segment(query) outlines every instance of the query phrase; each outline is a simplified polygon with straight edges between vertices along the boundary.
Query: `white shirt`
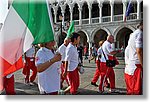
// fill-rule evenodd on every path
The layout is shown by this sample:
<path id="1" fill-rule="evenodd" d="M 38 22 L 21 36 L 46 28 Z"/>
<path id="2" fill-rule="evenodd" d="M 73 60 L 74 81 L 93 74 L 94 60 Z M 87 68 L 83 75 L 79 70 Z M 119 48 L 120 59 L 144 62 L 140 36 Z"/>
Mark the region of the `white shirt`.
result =
<path id="1" fill-rule="evenodd" d="M 40 73 L 38 73 L 38 86 L 41 94 L 45 93 L 43 92 L 49 93 L 58 91 L 60 88 L 60 72 L 58 71 L 60 71 L 59 67 L 60 69 L 59 65 L 60 67 L 60 62 L 56 62 L 52 64 L 49 68 L 44 71 Z M 54 57 L 54 55 L 52 51 L 48 49 L 43 47 L 44 48 L 40 48 L 37 53 L 36 56 L 36 66 L 38 65 L 46 62 Z"/>
<path id="2" fill-rule="evenodd" d="M 99 47 L 97 51 L 97 55 L 100 56 L 102 56 L 102 47 Z M 97 59 L 98 61 L 98 56 Z M 100 61 L 100 58 L 99 59 Z"/>
<path id="3" fill-rule="evenodd" d="M 63 43 L 58 49 L 58 51 L 61 55 L 62 56 L 61 61 L 65 61 L 66 48 L 66 47 Z"/>
<path id="4" fill-rule="evenodd" d="M 6 78 L 11 78 L 14 74 L 13 73 L 8 75 L 7 74 Z"/>
<path id="5" fill-rule="evenodd" d="M 125 73 L 128 74 L 130 70 L 128 70 L 129 66 L 128 64 L 129 62 L 129 49 L 128 45 L 125 49 Z"/>
<path id="6" fill-rule="evenodd" d="M 103 52 L 102 53 L 101 62 L 106 62 L 106 60 L 108 60 L 108 55 L 111 56 L 113 56 L 109 53 L 113 51 L 111 44 L 111 43 L 106 40 L 103 44 L 102 47 Z M 104 55 L 105 53 L 106 58 L 106 59 L 105 59 Z M 104 54 L 103 53 L 104 51 Z"/>
<path id="7" fill-rule="evenodd" d="M 68 61 L 68 71 L 74 71 L 77 67 L 79 63 L 78 56 L 78 54 L 77 47 L 73 46 L 70 42 L 66 49 L 66 54 L 65 61 Z"/>
<path id="8" fill-rule="evenodd" d="M 125 49 L 125 64 L 128 64 L 129 62 L 129 49 L 128 45 Z"/>
<path id="9" fill-rule="evenodd" d="M 34 57 L 35 51 L 35 47 L 34 46 L 32 47 L 28 50 L 27 49 L 26 56 L 27 57 Z"/>
<path id="10" fill-rule="evenodd" d="M 143 48 L 143 32 L 139 29 L 138 29 L 133 32 L 131 37 L 130 38 L 129 43 L 128 41 L 129 51 L 129 59 L 128 68 L 125 70 L 128 70 L 128 73 L 126 74 L 133 75 L 136 68 L 135 64 L 140 64 L 140 62 L 137 55 L 136 50 L 136 48 Z"/>

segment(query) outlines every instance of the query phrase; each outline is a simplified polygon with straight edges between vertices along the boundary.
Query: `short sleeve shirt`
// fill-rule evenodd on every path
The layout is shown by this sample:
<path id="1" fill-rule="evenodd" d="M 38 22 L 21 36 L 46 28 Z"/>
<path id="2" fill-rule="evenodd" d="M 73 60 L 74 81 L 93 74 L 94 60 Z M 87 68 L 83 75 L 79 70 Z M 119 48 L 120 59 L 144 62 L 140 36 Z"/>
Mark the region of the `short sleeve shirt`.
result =
<path id="1" fill-rule="evenodd" d="M 99 56 L 102 56 L 102 47 L 99 47 L 97 53 L 98 57 Z M 98 59 L 98 58 L 97 56 L 97 61 Z M 100 59 L 99 58 L 99 60 L 100 60 Z"/>
<path id="2" fill-rule="evenodd" d="M 66 49 L 66 54 L 65 61 L 68 61 L 68 71 L 74 71 L 77 67 L 79 63 L 79 57 L 77 49 L 77 47 L 72 45 L 70 42 Z"/>
<path id="3" fill-rule="evenodd" d="M 29 57 L 34 57 L 35 51 L 35 47 L 34 46 L 32 47 L 28 50 L 27 49 L 26 56 Z"/>
<path id="4" fill-rule="evenodd" d="M 103 49 L 104 55 L 102 52 L 101 62 L 106 62 L 107 59 L 108 61 L 108 55 L 111 56 L 113 56 L 109 53 L 113 51 L 111 44 L 111 43 L 106 40 L 103 44 L 102 47 L 102 51 Z M 104 53 L 106 57 L 106 58 L 105 60 Z"/>
<path id="5" fill-rule="evenodd" d="M 58 52 L 62 55 L 61 61 L 65 61 L 66 48 L 67 47 L 63 44 L 58 48 Z"/>
<path id="6" fill-rule="evenodd" d="M 59 70 L 60 66 L 60 62 L 56 62 L 52 64 L 49 68 L 44 71 L 40 73 L 38 73 L 38 86 L 41 94 L 45 93 L 43 92 L 49 93 L 58 91 L 60 88 L 60 71 L 59 73 L 60 69 Z M 44 48 L 40 48 L 37 53 L 36 56 L 36 63 L 35 61 L 36 66 L 40 64 L 42 64 L 46 62 L 54 57 L 54 53 L 50 50 L 46 48 L 42 47 Z"/>
<path id="7" fill-rule="evenodd" d="M 131 37 L 130 38 L 129 43 L 128 41 L 129 51 L 129 61 L 128 66 L 129 66 L 127 70 L 128 70 L 128 74 L 131 75 L 133 75 L 136 68 L 135 64 L 140 64 L 140 62 L 137 55 L 136 48 L 143 48 L 143 32 L 139 29 L 138 29 L 133 32 Z"/>

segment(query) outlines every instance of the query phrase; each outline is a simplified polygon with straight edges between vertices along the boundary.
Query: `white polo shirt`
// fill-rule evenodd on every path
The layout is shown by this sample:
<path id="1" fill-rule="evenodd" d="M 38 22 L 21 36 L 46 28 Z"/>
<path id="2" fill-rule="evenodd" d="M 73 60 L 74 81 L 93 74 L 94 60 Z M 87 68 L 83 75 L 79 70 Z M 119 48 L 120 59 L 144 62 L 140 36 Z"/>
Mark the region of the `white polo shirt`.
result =
<path id="1" fill-rule="evenodd" d="M 60 62 L 56 62 L 52 64 L 49 68 L 44 71 L 40 73 L 38 73 L 38 86 L 41 94 L 45 93 L 43 92 L 49 93 L 58 91 L 60 88 L 60 72 L 58 71 L 60 71 L 59 67 L 60 69 L 59 65 L 60 67 Z M 43 47 L 39 49 L 36 55 L 36 66 L 38 65 L 46 62 L 54 57 L 54 55 L 52 51 L 46 48 Z"/>
<path id="2" fill-rule="evenodd" d="M 139 29 L 135 30 L 132 34 L 132 36 L 131 36 L 128 44 L 129 48 L 129 59 L 128 68 L 125 70 L 128 70 L 128 73 L 126 74 L 133 75 L 136 68 L 135 64 L 140 64 L 140 62 L 137 55 L 136 50 L 136 48 L 143 48 L 143 32 Z"/>
<path id="3" fill-rule="evenodd" d="M 111 43 L 106 40 L 103 44 L 102 47 L 102 51 L 103 49 L 104 54 L 102 53 L 101 62 L 106 62 L 106 60 L 107 58 L 108 61 L 108 55 L 111 56 L 113 56 L 109 53 L 113 51 L 111 44 Z M 106 58 L 106 59 L 105 59 L 104 55 L 105 54 Z"/>
<path id="4" fill-rule="evenodd" d="M 70 42 L 66 49 L 66 54 L 65 61 L 68 61 L 68 71 L 74 71 L 77 67 L 79 63 L 79 60 L 78 56 L 80 56 L 78 54 L 77 47 L 72 45 Z"/>
<path id="5" fill-rule="evenodd" d="M 125 49 L 125 72 L 126 74 L 129 73 L 128 70 L 129 56 L 129 49 L 128 45 Z"/>
<path id="6" fill-rule="evenodd" d="M 101 55 L 102 57 L 102 47 L 99 47 L 97 51 L 97 55 L 100 56 Z M 100 61 L 102 59 L 100 58 L 99 58 Z M 98 60 L 98 56 L 97 59 Z"/>
<path id="7" fill-rule="evenodd" d="M 34 46 L 32 47 L 28 50 L 26 52 L 26 57 L 34 57 L 35 51 L 35 47 Z"/>
<path id="8" fill-rule="evenodd" d="M 58 49 L 58 51 L 61 55 L 62 56 L 61 61 L 65 61 L 66 48 L 66 47 L 63 43 Z"/>
<path id="9" fill-rule="evenodd" d="M 128 64 L 129 62 L 129 49 L 128 45 L 125 49 L 125 64 Z"/>

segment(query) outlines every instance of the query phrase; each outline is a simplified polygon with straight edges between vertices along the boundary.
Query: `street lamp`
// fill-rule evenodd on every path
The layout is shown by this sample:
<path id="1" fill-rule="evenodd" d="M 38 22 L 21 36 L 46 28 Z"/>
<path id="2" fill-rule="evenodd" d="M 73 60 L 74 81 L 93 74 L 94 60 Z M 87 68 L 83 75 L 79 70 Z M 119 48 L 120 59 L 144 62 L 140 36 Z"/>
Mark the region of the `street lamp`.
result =
<path id="1" fill-rule="evenodd" d="M 66 33 L 69 27 L 69 22 L 67 20 L 66 24 L 63 24 L 63 16 L 61 15 L 59 15 L 59 21 L 62 23 L 58 24 L 54 24 L 54 28 L 57 33 L 60 29 L 60 33 L 58 46 L 60 46 L 63 42 L 63 41 L 66 36 L 64 36 L 63 31 L 66 31 Z"/>
<path id="2" fill-rule="evenodd" d="M 60 31 L 61 33 L 59 45 L 57 46 L 59 46 L 63 43 L 63 39 L 62 30 L 62 22 L 63 16 L 60 15 L 59 18 L 60 22 L 61 20 Z"/>

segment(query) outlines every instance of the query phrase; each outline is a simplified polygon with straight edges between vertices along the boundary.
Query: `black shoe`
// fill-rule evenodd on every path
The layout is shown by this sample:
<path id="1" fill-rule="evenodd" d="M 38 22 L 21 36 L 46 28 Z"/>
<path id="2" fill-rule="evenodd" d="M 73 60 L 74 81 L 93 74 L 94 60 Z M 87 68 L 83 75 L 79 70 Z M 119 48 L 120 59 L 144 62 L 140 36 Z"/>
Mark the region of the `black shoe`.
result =
<path id="1" fill-rule="evenodd" d="M 97 87 L 99 86 L 95 83 L 91 82 L 91 85 L 95 85 L 93 86 Z"/>

